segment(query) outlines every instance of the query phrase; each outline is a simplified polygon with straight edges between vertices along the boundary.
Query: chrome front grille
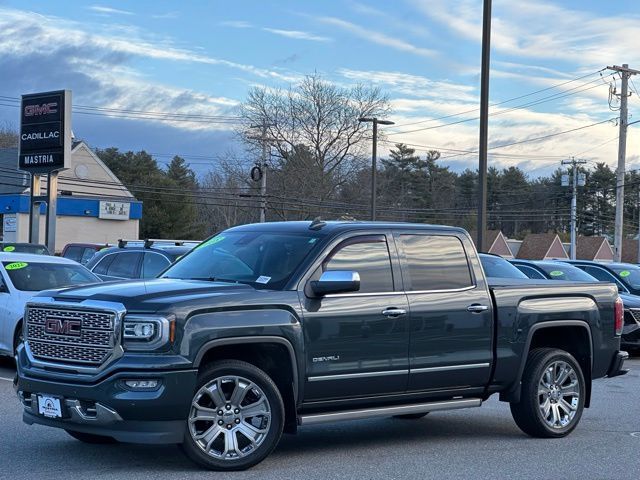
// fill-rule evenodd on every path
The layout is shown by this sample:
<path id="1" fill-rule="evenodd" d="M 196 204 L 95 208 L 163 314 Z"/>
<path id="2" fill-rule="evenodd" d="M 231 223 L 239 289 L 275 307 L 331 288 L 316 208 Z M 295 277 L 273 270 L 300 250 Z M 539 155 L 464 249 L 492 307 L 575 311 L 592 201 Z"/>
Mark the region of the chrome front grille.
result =
<path id="1" fill-rule="evenodd" d="M 42 361 L 77 364 L 88 367 L 98 367 L 108 360 L 113 353 L 116 342 L 116 316 L 115 312 L 85 310 L 53 306 L 28 306 L 25 325 L 25 339 L 33 357 Z M 71 331 L 64 329 L 70 323 L 74 323 L 76 327 Z M 59 328 L 47 328 L 47 324 L 61 327 Z"/>

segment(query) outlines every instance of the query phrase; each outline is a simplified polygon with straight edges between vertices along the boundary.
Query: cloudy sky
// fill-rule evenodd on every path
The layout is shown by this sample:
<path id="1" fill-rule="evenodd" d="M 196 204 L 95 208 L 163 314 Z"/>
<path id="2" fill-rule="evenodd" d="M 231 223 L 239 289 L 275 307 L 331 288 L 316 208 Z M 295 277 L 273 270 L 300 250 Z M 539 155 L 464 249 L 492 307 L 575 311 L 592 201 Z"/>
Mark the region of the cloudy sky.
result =
<path id="1" fill-rule="evenodd" d="M 443 162 L 458 170 L 477 165 L 477 130 L 482 4 L 480 0 L 315 1 L 233 2 L 212 1 L 60 2 L 28 0 L 0 0 L 0 122 L 18 126 L 16 99 L 23 93 L 69 88 L 74 93 L 73 133 L 93 146 L 150 151 L 165 163 L 173 153 L 184 155 L 198 172 L 205 172 L 221 154 L 233 147 L 234 110 L 252 86 L 290 86 L 303 76 L 316 72 L 340 86 L 361 83 L 379 86 L 392 99 L 394 127 L 386 128 L 388 141 L 414 144 L 419 153 L 432 148 L 442 150 Z M 616 99 L 609 105 L 609 87 L 620 89 L 620 80 L 603 67 L 625 63 L 640 70 L 640 3 L 636 0 L 570 0 L 560 1 L 494 0 L 491 79 L 490 164 L 499 167 L 519 165 L 533 176 L 549 173 L 569 156 L 616 164 L 618 128 L 607 120 L 618 116 Z M 628 156 L 630 168 L 640 168 L 640 124 L 629 127 Z M 138 118 L 148 112 L 204 115 L 199 121 Z M 640 98 L 634 87 L 640 83 L 638 74 L 629 99 L 630 122 L 640 118 Z M 380 147 L 384 155 L 390 144 Z"/>

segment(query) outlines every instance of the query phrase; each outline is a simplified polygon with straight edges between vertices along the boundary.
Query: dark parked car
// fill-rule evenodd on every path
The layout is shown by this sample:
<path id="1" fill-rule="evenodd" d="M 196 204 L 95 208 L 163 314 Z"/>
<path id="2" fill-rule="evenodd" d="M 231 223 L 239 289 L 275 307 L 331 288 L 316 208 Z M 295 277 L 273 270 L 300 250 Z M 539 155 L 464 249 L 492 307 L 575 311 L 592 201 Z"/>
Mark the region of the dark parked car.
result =
<path id="1" fill-rule="evenodd" d="M 141 279 L 154 278 L 176 260 L 190 251 L 199 243 L 197 242 L 150 240 L 140 241 L 128 241 L 120 240 L 118 246 L 103 249 L 96 253 L 85 266 L 105 281 L 143 278 Z"/>
<path id="2" fill-rule="evenodd" d="M 98 251 L 110 247 L 111 245 L 103 243 L 69 243 L 64 248 L 61 254 L 61 257 L 68 258 L 84 265 L 88 263 Z"/>
<path id="3" fill-rule="evenodd" d="M 26 253 L 30 254 L 47 255 L 51 255 L 48 249 L 45 245 L 33 243 L 24 243 L 4 242 L 0 242 L 0 251 L 5 252 Z"/>
<path id="4" fill-rule="evenodd" d="M 497 255 L 492 254 L 480 253 L 479 256 L 481 263 L 485 273 L 488 278 L 517 279 L 528 279 L 529 277 L 523 273 L 514 265 L 505 259 Z"/>
<path id="5" fill-rule="evenodd" d="M 570 264 L 563 261 L 538 261 L 515 260 L 511 262 L 533 279 L 544 278 L 552 280 L 577 281 L 583 281 L 587 282 L 602 281 L 609 283 L 617 283 L 620 297 L 623 301 L 625 316 L 621 343 L 624 348 L 630 351 L 637 351 L 640 347 L 640 296 L 630 294 L 628 289 L 624 288 L 611 274 L 606 274 L 599 267 L 591 266 L 584 270 L 574 263 Z M 587 272 L 599 272 L 601 279 L 596 278 Z"/>
<path id="6" fill-rule="evenodd" d="M 590 401 L 591 379 L 627 373 L 621 366 L 628 355 L 619 349 L 624 317 L 615 284 L 557 282 L 489 286 L 470 237 L 463 229 L 419 224 L 314 221 L 253 224 L 234 227 L 208 239 L 154 280 L 107 283 L 40 294 L 26 305 L 24 344 L 18 348 L 16 390 L 23 405 L 23 421 L 64 429 L 77 440 L 94 443 L 113 441 L 178 444 L 198 465 L 217 470 L 243 470 L 263 460 L 276 446 L 283 432 L 295 433 L 298 426 L 391 415 L 415 420 L 433 411 L 478 407 L 494 393 L 509 404 L 516 424 L 530 436 L 551 438 L 564 437 L 574 430 Z M 58 319 L 48 331 L 41 324 L 49 319 Z M 75 321 L 74 335 L 62 331 Z"/>

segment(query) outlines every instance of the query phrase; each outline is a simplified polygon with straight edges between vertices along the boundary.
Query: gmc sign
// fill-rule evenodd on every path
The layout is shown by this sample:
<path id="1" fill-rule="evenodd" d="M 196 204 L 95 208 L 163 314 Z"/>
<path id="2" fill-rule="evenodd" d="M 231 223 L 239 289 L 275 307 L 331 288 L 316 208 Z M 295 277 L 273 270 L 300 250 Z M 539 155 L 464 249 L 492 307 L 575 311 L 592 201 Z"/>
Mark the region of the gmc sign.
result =
<path id="1" fill-rule="evenodd" d="M 81 336 L 82 332 L 82 320 L 66 319 L 54 317 L 46 317 L 44 329 L 46 333 L 56 335 Z"/>

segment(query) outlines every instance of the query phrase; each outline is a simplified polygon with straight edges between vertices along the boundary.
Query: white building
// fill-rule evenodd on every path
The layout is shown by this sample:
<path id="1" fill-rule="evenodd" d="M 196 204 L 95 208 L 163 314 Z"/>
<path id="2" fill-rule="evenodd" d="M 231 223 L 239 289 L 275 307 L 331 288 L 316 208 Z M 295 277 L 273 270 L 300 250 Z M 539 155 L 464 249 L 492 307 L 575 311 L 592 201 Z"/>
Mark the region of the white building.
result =
<path id="1" fill-rule="evenodd" d="M 84 142 L 74 140 L 71 153 L 70 168 L 59 173 L 56 237 L 56 251 L 61 251 L 67 243 L 115 243 L 120 238 L 138 238 L 142 206 L 112 172 Z M 2 222 L 2 240 L 6 242 L 27 242 L 29 233 L 29 175 L 17 169 L 18 161 L 18 148 L 10 149 L 0 149 L 0 218 Z M 45 227 L 45 209 L 42 205 L 40 223 L 40 243 L 44 243 Z M 44 180 L 41 187 L 44 193 L 48 184 Z"/>

